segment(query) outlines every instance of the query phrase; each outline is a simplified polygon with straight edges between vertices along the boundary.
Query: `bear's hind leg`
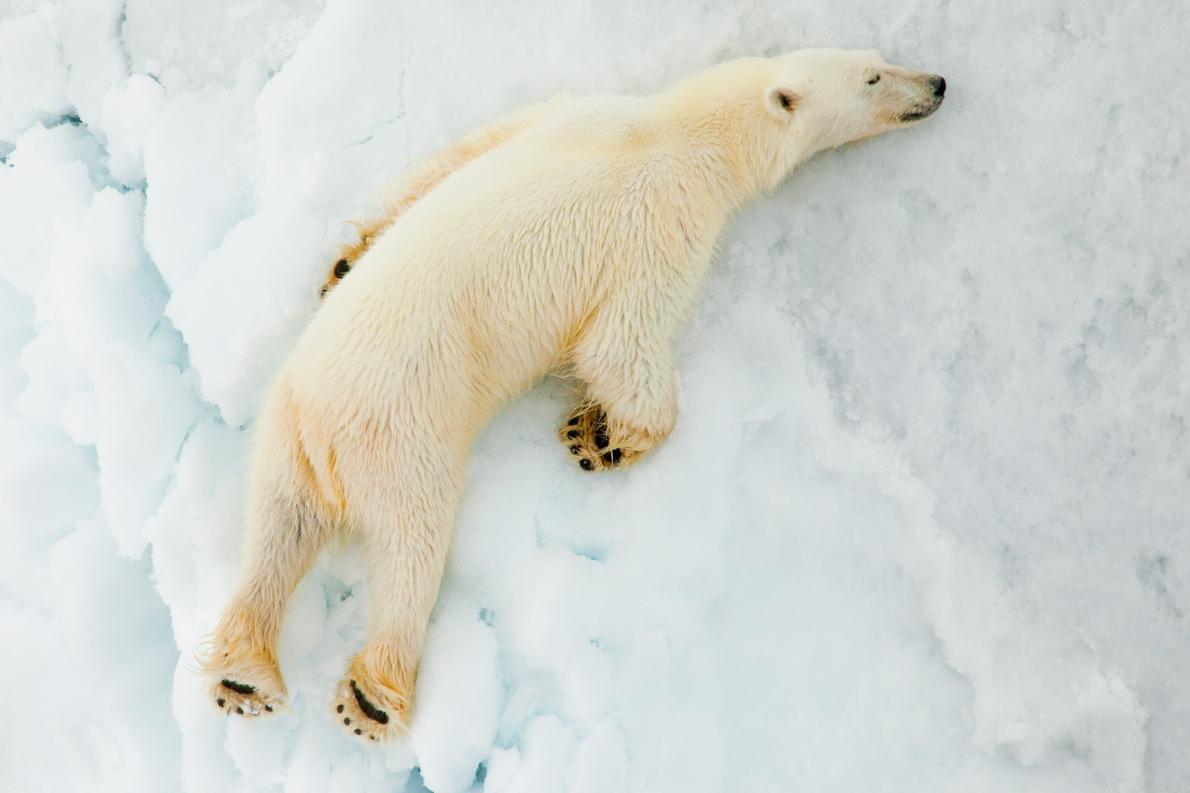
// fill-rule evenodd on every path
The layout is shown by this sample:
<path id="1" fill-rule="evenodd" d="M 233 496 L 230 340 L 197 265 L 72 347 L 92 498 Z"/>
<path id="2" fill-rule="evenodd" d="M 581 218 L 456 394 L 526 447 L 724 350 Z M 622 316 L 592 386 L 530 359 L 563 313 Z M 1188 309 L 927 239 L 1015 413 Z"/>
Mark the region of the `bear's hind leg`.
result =
<path id="1" fill-rule="evenodd" d="M 334 716 L 348 732 L 367 740 L 380 741 L 407 728 L 412 710 L 414 688 L 428 622 L 437 597 L 447 557 L 455 509 L 461 487 L 462 473 L 418 463 L 409 467 L 421 471 L 407 476 L 394 494 L 392 481 L 360 484 L 371 490 L 372 514 L 358 517 L 367 560 L 371 632 L 368 642 L 351 661 L 332 704 Z"/>
<path id="2" fill-rule="evenodd" d="M 287 690 L 277 660 L 276 645 L 289 597 L 315 560 L 326 539 L 326 531 L 320 527 L 321 517 L 300 504 L 272 500 L 258 520 L 250 519 L 246 571 L 239 589 L 224 612 L 206 650 L 203 666 L 210 681 L 211 698 L 221 711 L 244 716 L 257 716 L 272 712 L 287 702 Z"/>
<path id="3" fill-rule="evenodd" d="M 252 466 L 248 498 L 247 531 L 242 580 L 202 653 L 201 664 L 210 682 L 210 698 L 223 712 L 250 717 L 270 713 L 287 702 L 287 691 L 277 660 L 276 644 L 289 597 L 309 569 L 336 526 L 308 473 L 310 468 L 297 438 L 296 425 L 287 421 L 293 411 L 277 410 L 275 405 L 262 411 Z"/>

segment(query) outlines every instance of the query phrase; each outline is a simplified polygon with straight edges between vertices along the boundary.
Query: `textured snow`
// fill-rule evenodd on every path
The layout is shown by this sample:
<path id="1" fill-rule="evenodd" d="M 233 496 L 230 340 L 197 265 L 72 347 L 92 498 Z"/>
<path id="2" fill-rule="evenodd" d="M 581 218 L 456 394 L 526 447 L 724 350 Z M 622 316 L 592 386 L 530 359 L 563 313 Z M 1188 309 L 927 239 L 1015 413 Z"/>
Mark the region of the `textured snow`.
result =
<path id="1" fill-rule="evenodd" d="M 863 3 L 434 4 L 355 0 L 0 2 L 0 637 L 0 789 L 15 791 L 428 791 L 443 793 L 882 791 L 1173 793 L 1190 780 L 1190 432 L 1190 235 L 1190 94 L 1180 87 L 1190 14 L 1183 2 Z M 359 745 L 328 717 L 330 692 L 366 633 L 366 583 L 357 546 L 330 550 L 295 595 L 280 646 L 293 708 L 268 722 L 223 722 L 204 696 L 193 655 L 236 580 L 248 424 L 272 372 L 313 311 L 323 270 L 354 219 L 376 209 L 376 189 L 418 156 L 518 105 L 560 93 L 650 92 L 718 59 L 821 45 L 879 47 L 888 59 L 947 75 L 948 102 L 926 125 L 821 156 L 740 217 L 725 241 L 700 308 L 678 341 L 683 411 L 673 438 L 649 460 L 625 473 L 584 476 L 553 439 L 571 395 L 552 380 L 511 404 L 476 442 L 451 562 L 427 645 L 411 736 L 385 749 Z"/>

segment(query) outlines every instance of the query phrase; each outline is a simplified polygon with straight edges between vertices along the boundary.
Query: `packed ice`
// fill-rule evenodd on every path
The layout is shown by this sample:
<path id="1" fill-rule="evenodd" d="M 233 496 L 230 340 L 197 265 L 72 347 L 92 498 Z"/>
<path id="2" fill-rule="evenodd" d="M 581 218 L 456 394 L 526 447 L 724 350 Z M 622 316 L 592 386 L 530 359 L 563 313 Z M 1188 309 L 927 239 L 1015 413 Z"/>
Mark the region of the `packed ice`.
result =
<path id="1" fill-rule="evenodd" d="M 0 689 L 0 789 L 12 791 L 424 791 L 455 793 L 863 791 L 1173 793 L 1190 780 L 1190 232 L 1190 94 L 1181 87 L 1190 10 L 1177 0 L 985 4 L 928 2 L 452 4 L 374 0 L 253 0 L 231 4 L 160 0 L 0 0 Z M 292 706 L 272 719 L 225 721 L 207 699 L 194 657 L 236 581 L 249 425 L 265 385 L 317 305 L 318 286 L 350 223 L 378 210 L 378 188 L 420 156 L 516 106 L 562 93 L 650 92 L 719 59 L 820 45 L 879 48 L 888 60 L 946 75 L 947 103 L 926 125 L 820 156 L 740 217 L 723 243 L 701 305 L 678 341 L 682 411 L 675 435 L 648 460 L 627 471 L 591 477 L 574 467 L 554 437 L 572 393 L 552 378 L 509 405 L 475 443 L 450 564 L 428 640 L 410 735 L 386 747 L 359 746 L 332 721 L 328 702 L 348 659 L 365 639 L 367 583 L 355 544 L 329 550 L 293 598 L 280 646 Z"/>

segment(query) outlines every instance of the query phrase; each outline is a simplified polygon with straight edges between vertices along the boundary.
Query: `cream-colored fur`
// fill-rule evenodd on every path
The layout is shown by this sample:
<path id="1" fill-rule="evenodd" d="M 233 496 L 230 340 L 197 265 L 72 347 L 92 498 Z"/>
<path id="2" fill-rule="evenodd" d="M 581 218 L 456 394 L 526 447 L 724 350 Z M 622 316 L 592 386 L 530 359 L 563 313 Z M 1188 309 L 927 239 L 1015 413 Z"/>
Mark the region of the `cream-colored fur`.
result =
<path id="1" fill-rule="evenodd" d="M 382 216 L 353 224 L 360 235 L 357 242 L 343 246 L 328 273 L 320 294 L 323 298 L 339 282 L 382 232 L 392 224 L 398 216 L 431 191 L 448 176 L 476 158 L 501 145 L 532 124 L 548 111 L 550 105 L 542 103 L 522 110 L 498 122 L 472 132 L 453 145 L 432 157 L 411 173 L 400 178 L 386 188 L 383 197 L 384 212 Z"/>
<path id="2" fill-rule="evenodd" d="M 718 65 L 656 96 L 574 99 L 536 108 L 475 134 L 430 162 L 401 188 L 392 206 L 398 222 L 384 222 L 349 276 L 330 293 L 268 392 L 258 423 L 251 472 L 245 578 L 215 631 L 205 661 L 220 708 L 246 715 L 265 713 L 286 701 L 274 647 L 287 599 L 328 539 L 351 534 L 361 538 L 368 563 L 372 636 L 351 664 L 333 704 L 338 718 L 353 733 L 377 740 L 406 724 L 427 622 L 437 595 L 472 439 L 499 407 L 550 370 L 567 366 L 583 384 L 585 398 L 561 433 L 587 470 L 629 464 L 667 438 L 676 420 L 676 380 L 670 342 L 694 300 L 718 239 L 736 209 L 779 183 L 793 167 L 818 151 L 914 122 L 937 109 L 944 86 L 941 79 L 888 65 L 872 52 L 810 50 L 770 59 L 746 59 Z"/>

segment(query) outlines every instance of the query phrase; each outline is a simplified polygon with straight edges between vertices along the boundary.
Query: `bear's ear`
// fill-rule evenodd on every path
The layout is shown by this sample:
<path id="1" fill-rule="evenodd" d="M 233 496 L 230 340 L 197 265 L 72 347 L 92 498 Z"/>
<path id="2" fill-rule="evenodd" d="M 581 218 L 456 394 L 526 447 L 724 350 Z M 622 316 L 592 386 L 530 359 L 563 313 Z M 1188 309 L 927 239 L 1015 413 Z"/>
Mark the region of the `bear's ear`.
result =
<path id="1" fill-rule="evenodd" d="M 768 111 L 781 120 L 787 120 L 793 116 L 800 101 L 800 97 L 795 92 L 788 88 L 778 84 L 768 88 L 765 95 L 765 104 Z"/>

